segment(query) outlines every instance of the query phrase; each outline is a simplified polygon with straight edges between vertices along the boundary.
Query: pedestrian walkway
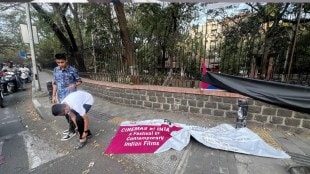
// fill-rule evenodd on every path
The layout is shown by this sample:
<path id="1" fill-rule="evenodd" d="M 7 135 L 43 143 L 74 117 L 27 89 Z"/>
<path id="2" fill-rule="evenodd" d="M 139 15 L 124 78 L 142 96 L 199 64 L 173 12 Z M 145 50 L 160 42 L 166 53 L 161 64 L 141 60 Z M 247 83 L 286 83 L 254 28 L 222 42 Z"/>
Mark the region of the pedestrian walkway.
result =
<path id="1" fill-rule="evenodd" d="M 133 161 L 137 165 L 149 173 L 164 174 L 211 173 L 236 174 L 240 173 L 259 174 L 274 174 L 293 173 L 288 170 L 291 165 L 310 165 L 310 137 L 306 135 L 301 138 L 297 135 L 272 130 L 267 133 L 279 146 L 293 157 L 292 159 L 277 159 L 258 157 L 209 148 L 192 139 L 187 147 L 181 151 L 171 150 L 158 154 L 132 154 L 116 155 L 121 158 Z M 97 155 L 101 155 L 113 137 L 119 125 L 122 121 L 133 120 L 167 119 L 173 122 L 201 126 L 212 127 L 222 123 L 235 124 L 231 122 L 220 120 L 215 120 L 187 113 L 179 113 L 158 111 L 149 109 L 134 108 L 111 103 L 98 97 L 100 95 L 93 94 L 95 97 L 95 102 L 90 112 L 90 128 L 96 134 L 102 133 L 104 136 L 95 136 L 93 140 L 97 142 L 101 148 Z M 43 71 L 39 73 L 40 84 L 43 91 L 33 92 L 33 102 L 43 120 L 52 123 L 53 130 L 61 136 L 61 132 L 68 127 L 65 119 L 53 117 L 50 111 L 51 105 L 47 93 L 46 82 L 52 80 L 52 75 L 48 72 Z M 83 84 L 78 88 L 83 90 Z M 90 148 L 89 144 L 84 148 Z"/>

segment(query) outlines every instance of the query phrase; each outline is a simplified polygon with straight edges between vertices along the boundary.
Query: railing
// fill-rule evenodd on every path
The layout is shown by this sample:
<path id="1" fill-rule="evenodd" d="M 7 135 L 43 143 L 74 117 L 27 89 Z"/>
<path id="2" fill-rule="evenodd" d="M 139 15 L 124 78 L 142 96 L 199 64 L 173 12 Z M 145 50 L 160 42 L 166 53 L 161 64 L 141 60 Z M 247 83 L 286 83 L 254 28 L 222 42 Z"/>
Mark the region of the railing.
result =
<path id="1" fill-rule="evenodd" d="M 200 80 L 193 80 L 184 78 L 180 78 L 176 76 L 172 76 L 172 77 L 168 79 L 167 76 L 161 76 L 143 75 L 133 76 L 135 77 L 128 75 L 120 75 L 104 73 L 100 73 L 82 72 L 83 73 L 79 73 L 81 77 L 84 77 L 89 78 L 93 80 L 110 82 L 114 82 L 126 84 L 133 84 L 133 80 L 135 84 L 144 85 L 148 85 L 167 86 L 174 87 L 195 88 L 200 88 Z"/>
<path id="2" fill-rule="evenodd" d="M 133 76 L 127 75 L 118 75 L 105 73 L 101 73 L 83 72 L 84 73 L 80 73 L 81 77 L 86 77 L 95 80 L 99 81 L 114 82 L 126 84 L 134 84 L 132 78 L 136 79 L 134 80 L 135 84 L 144 85 L 149 85 L 166 86 L 175 87 L 196 88 L 200 88 L 201 83 L 200 79 L 195 79 L 181 78 L 177 76 L 172 76 L 168 80 L 167 76 L 160 76 L 142 75 L 131 77 Z M 288 83 L 289 84 L 297 85 L 306 86 L 310 87 L 310 75 L 305 74 L 299 75 L 301 74 L 292 74 L 292 77 Z M 274 74 L 270 81 L 281 82 L 282 75 L 276 74 Z M 249 78 L 248 75 L 240 75 L 240 77 Z M 284 79 L 286 78 L 284 75 Z"/>

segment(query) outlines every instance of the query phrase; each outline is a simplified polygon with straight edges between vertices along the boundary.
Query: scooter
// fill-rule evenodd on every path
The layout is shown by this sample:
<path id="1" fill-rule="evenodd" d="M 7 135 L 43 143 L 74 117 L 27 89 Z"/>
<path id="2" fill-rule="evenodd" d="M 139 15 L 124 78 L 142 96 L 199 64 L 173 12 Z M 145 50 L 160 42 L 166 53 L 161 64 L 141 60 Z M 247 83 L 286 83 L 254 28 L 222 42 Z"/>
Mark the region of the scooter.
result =
<path id="1" fill-rule="evenodd" d="M 4 106 L 3 101 L 4 103 L 4 93 L 3 95 L 4 90 L 4 86 L 3 85 L 5 84 L 2 84 L 6 82 L 3 80 L 4 76 L 4 72 L 0 72 L 0 107 L 3 108 Z"/>
<path id="2" fill-rule="evenodd" d="M 7 83 L 7 87 L 9 92 L 12 93 L 17 92 L 19 88 L 20 85 L 17 81 L 19 77 L 17 77 L 17 75 L 13 72 L 6 72 L 6 76 L 5 74 L 4 79 Z"/>
<path id="3" fill-rule="evenodd" d="M 0 89 L 0 107 L 3 108 L 4 107 L 3 103 L 4 97 L 2 87 Z"/>

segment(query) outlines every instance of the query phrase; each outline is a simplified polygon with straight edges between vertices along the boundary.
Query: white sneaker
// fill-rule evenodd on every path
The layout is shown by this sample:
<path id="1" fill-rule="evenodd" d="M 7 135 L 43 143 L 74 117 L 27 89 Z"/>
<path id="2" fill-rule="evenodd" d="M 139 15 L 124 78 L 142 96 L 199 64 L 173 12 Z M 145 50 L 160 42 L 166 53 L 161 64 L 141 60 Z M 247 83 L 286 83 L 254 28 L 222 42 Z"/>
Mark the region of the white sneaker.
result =
<path id="1" fill-rule="evenodd" d="M 70 139 L 76 135 L 76 133 L 70 132 L 68 134 L 63 137 L 62 137 L 61 141 L 65 141 Z"/>
<path id="2" fill-rule="evenodd" d="M 69 133 L 69 129 L 65 130 L 64 129 L 63 134 L 66 135 Z"/>

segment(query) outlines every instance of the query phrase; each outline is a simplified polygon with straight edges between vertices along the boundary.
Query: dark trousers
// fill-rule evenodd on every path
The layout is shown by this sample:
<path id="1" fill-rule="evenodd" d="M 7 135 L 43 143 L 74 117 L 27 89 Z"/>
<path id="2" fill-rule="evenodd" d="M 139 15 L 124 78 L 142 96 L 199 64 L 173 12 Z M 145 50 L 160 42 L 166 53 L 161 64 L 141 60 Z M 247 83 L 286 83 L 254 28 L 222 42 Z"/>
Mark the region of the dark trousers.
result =
<path id="1" fill-rule="evenodd" d="M 81 140 L 82 138 L 82 136 L 84 132 L 84 120 L 81 116 L 77 115 L 76 119 L 78 127 L 78 130 L 79 134 Z M 87 136 L 88 136 L 92 135 L 90 131 L 91 130 L 87 130 Z"/>
<path id="2" fill-rule="evenodd" d="M 80 136 L 80 139 L 82 139 L 82 136 L 84 132 L 84 120 L 80 114 L 73 110 L 71 110 L 76 116 L 76 122 L 78 127 L 78 131 Z M 86 112 L 86 113 L 90 110 L 91 106 L 91 105 L 84 104 L 83 107 L 85 108 Z M 91 130 L 87 130 L 87 136 L 88 136 L 92 135 L 90 131 Z"/>
<path id="3" fill-rule="evenodd" d="M 75 125 L 73 121 L 72 121 L 70 117 L 71 116 L 65 115 L 66 119 L 69 124 L 69 132 L 75 132 Z"/>

